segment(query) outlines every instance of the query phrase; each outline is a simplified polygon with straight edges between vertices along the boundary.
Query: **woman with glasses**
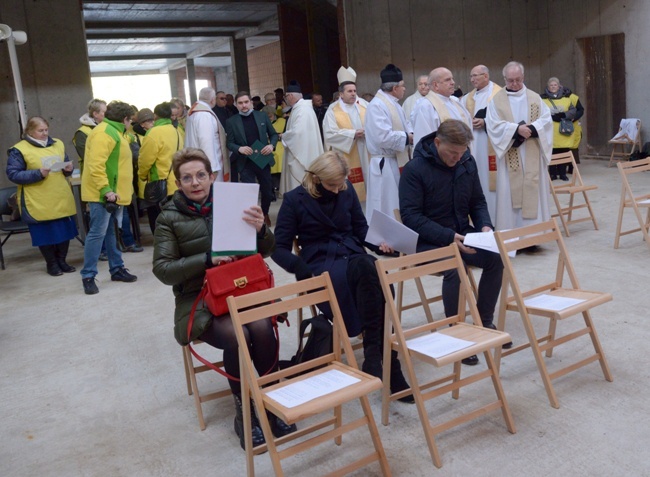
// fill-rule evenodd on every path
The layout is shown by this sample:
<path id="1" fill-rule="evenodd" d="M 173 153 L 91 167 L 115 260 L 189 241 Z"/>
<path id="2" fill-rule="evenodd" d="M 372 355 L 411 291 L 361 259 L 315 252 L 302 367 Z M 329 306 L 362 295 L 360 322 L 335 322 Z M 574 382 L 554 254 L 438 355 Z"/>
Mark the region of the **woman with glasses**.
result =
<path id="1" fill-rule="evenodd" d="M 300 280 L 320 274 L 325 271 L 329 272 L 349 336 L 353 337 L 363 333 L 364 361 L 361 370 L 382 379 L 382 363 L 384 308 L 384 298 L 374 262 L 375 258 L 366 252 L 365 246 L 378 254 L 393 253 L 392 249 L 383 242 L 379 247 L 365 242 L 368 226 L 355 190 L 348 181 L 349 165 L 339 153 L 330 150 L 313 161 L 305 175 L 302 184 L 284 195 L 275 229 L 277 248 L 272 257 L 276 263 Z M 397 354 L 393 350 L 391 365 L 390 387 L 392 392 L 399 392 L 409 387 L 403 376 Z M 299 256 L 292 253 L 295 238 L 301 250 Z M 409 395 L 399 400 L 413 403 L 413 397 Z M 331 316 L 330 308 L 322 308 L 323 314 Z"/>
<path id="2" fill-rule="evenodd" d="M 194 148 L 185 148 L 175 154 L 173 161 L 173 172 L 178 189 L 168 201 L 164 203 L 157 220 L 154 236 L 153 272 L 160 281 L 173 287 L 175 298 L 174 334 L 179 344 L 186 345 L 196 338 L 222 350 L 225 372 L 236 377 L 240 377 L 237 343 L 230 315 L 213 316 L 206 307 L 197 309 L 191 331 L 188 337 L 188 324 L 193 303 L 202 288 L 206 269 L 233 261 L 234 257 L 215 257 L 211 256 L 212 230 L 212 184 L 215 180 L 210 161 L 202 150 Z M 277 343 L 270 319 L 249 324 L 245 328 L 254 365 L 260 374 L 267 372 L 276 362 Z M 256 205 L 242 211 L 243 220 L 257 230 L 257 250 L 266 257 L 274 250 L 275 242 L 274 235 L 264 223 L 264 216 L 260 207 Z M 240 439 L 241 447 L 245 449 L 240 381 L 228 380 L 236 405 L 235 430 Z M 271 426 L 275 436 L 280 437 L 296 430 L 295 425 L 290 426 L 273 415 L 269 415 Z M 252 415 L 253 446 L 264 444 L 265 440 L 257 418 Z"/>

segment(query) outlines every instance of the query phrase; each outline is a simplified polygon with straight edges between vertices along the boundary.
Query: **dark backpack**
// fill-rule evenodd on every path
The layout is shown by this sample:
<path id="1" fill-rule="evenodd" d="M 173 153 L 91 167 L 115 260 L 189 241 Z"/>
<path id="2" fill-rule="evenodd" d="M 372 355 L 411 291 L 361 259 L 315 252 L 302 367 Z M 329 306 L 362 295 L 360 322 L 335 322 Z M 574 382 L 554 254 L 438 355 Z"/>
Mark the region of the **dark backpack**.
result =
<path id="1" fill-rule="evenodd" d="M 315 317 L 303 320 L 300 327 L 299 336 L 304 336 L 307 328 L 311 326 L 306 342 L 303 347 L 303 341 L 302 339 L 296 354 L 289 360 L 280 360 L 279 365 L 281 370 L 325 355 L 333 351 L 333 331 L 331 323 L 324 315 L 320 314 Z"/>

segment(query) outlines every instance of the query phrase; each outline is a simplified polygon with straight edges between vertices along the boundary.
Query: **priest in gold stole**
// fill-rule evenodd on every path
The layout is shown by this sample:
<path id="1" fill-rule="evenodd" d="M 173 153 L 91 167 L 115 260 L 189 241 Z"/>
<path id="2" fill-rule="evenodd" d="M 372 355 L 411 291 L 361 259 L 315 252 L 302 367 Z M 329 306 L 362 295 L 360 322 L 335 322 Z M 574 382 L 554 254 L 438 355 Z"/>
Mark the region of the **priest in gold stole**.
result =
<path id="1" fill-rule="evenodd" d="M 367 178 L 369 158 L 366 147 L 364 126 L 367 105 L 366 101 L 357 97 L 356 84 L 356 72 L 350 67 L 346 68 L 341 67 L 337 74 L 339 85 L 339 99 L 328 109 L 323 122 L 323 130 L 325 150 L 334 150 L 340 152 L 347 160 L 350 169 L 349 180 L 353 185 L 360 201 L 366 201 L 365 177 Z"/>
<path id="2" fill-rule="evenodd" d="M 538 94 L 526 88 L 524 81 L 524 66 L 517 62 L 510 62 L 504 67 L 503 72 L 506 87 L 497 93 L 488 105 L 486 121 L 488 135 L 497 155 L 497 200 L 496 229 L 501 230 L 515 228 L 542 222 L 550 219 L 549 199 L 550 187 L 547 169 L 552 153 L 553 125 L 549 109 Z"/>
<path id="3" fill-rule="evenodd" d="M 488 67 L 482 65 L 477 65 L 471 70 L 470 81 L 474 88 L 471 92 L 464 96 L 461 101 L 472 117 L 472 130 L 474 138 L 471 148 L 472 153 L 477 163 L 479 177 L 492 221 L 496 224 L 496 178 L 497 174 L 496 163 L 496 155 L 487 135 L 486 122 L 487 105 L 501 88 L 490 80 Z"/>

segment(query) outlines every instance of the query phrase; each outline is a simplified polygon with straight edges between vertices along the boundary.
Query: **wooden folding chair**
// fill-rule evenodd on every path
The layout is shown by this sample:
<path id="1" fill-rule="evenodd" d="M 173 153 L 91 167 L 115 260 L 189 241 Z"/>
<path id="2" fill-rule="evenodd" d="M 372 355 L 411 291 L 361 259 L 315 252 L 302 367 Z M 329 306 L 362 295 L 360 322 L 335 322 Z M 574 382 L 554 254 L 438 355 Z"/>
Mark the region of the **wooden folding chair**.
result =
<path id="1" fill-rule="evenodd" d="M 650 193 L 637 196 L 633 193 L 629 177 L 638 173 L 650 171 L 650 158 L 646 159 L 624 163 L 619 162 L 617 165 L 622 181 L 622 188 L 619 208 L 619 212 L 614 245 L 615 250 L 619 247 L 620 236 L 627 235 L 641 231 L 646 244 L 650 247 L 650 237 L 648 232 L 650 227 Z M 639 224 L 639 228 L 630 229 L 625 231 L 621 231 L 624 211 L 627 208 L 632 208 Z M 642 208 L 646 209 L 646 217 L 643 219 L 640 209 Z"/>
<path id="2" fill-rule="evenodd" d="M 613 380 L 590 314 L 592 308 L 612 300 L 612 295 L 608 293 L 589 291 L 581 289 L 556 220 L 552 219 L 546 222 L 511 230 L 494 232 L 504 266 L 504 270 L 497 328 L 504 331 L 507 311 L 514 311 L 520 314 L 528 338 L 528 342 L 508 350 L 496 349 L 496 362 L 499 366 L 501 358 L 530 347 L 534 356 L 551 405 L 555 408 L 559 408 L 559 402 L 551 381 L 595 361 L 599 362 L 606 380 Z M 517 251 L 531 246 L 554 243 L 558 253 L 557 267 L 552 281 L 525 291 L 521 290 L 513 262 L 508 252 Z M 554 348 L 587 334 L 590 337 L 595 353 L 549 374 L 542 352 L 551 359 Z M 579 315 L 583 317 L 585 327 L 558 337 L 556 331 L 558 322 L 570 317 Z M 548 333 L 540 338 L 536 335 L 531 316 L 540 316 L 549 320 Z M 564 285 L 565 271 L 570 282 Z M 543 275 L 536 271 L 537 283 Z M 551 304 L 555 301 L 565 301 L 556 305 Z"/>
<path id="3" fill-rule="evenodd" d="M 367 396 L 382 387 L 380 379 L 359 371 L 350 343 L 329 275 L 326 271 L 321 276 L 239 297 L 228 297 L 228 303 L 239 346 L 247 467 L 248 476 L 254 476 L 254 456 L 268 451 L 276 477 L 283 475 L 282 460 L 333 439 L 337 446 L 341 444 L 343 434 L 361 427 L 367 427 L 374 447 L 372 452 L 342 466 L 330 475 L 342 475 L 363 467 L 375 461 L 379 462 L 382 474 L 388 477 L 391 473 Z M 329 301 L 333 314 L 333 352 L 287 369 L 258 377 L 253 366 L 242 328 L 246 324 L 282 313 Z M 329 388 L 325 394 L 303 402 L 288 403 L 276 394 L 295 392 L 296 384 L 308 388 L 310 392 L 319 388 L 315 383 L 338 380 L 355 381 L 339 389 Z M 332 414 L 321 416 L 296 432 L 277 439 L 273 437 L 266 411 L 269 411 L 290 424 L 332 411 Z M 252 449 L 250 413 L 250 401 L 247 396 L 252 396 L 259 420 L 267 443 Z M 343 423 L 342 404 L 359 399 L 364 415 L 347 423 Z M 318 435 L 289 446 L 292 441 L 314 433 Z M 330 462 L 336 461 L 329 453 L 323 457 Z M 364 439 L 355 439 L 354 444 L 364 443 Z M 347 364 L 342 361 L 343 350 Z"/>
<path id="4" fill-rule="evenodd" d="M 435 440 L 437 434 L 497 409 L 501 409 L 508 430 L 512 433 L 516 432 L 514 424 L 491 351 L 511 341 L 510 336 L 506 333 L 483 327 L 460 253 L 456 244 L 447 247 L 401 257 L 377 261 L 376 264 L 386 302 L 386 317 L 384 339 L 384 351 L 382 417 L 383 424 L 388 425 L 390 401 L 412 393 L 414 397 L 432 460 L 436 467 L 441 467 L 442 463 Z M 460 291 L 458 313 L 451 317 L 429 321 L 406 329 L 398 314 L 397 306 L 391 292 L 392 285 L 453 269 L 458 272 L 460 279 Z M 497 400 L 437 425 L 431 425 L 424 402 L 450 392 L 453 399 L 458 399 L 460 388 L 484 379 L 491 379 L 496 394 Z M 412 388 L 394 394 L 390 393 L 390 354 L 392 350 L 397 350 L 408 375 Z M 451 373 L 431 381 L 421 383 L 416 375 L 413 363 L 415 359 L 440 367 L 454 365 Z M 484 353 L 487 369 L 461 379 L 461 360 L 478 353 Z M 414 339 L 433 347 L 436 340 L 447 340 L 457 343 L 462 339 L 465 348 L 430 354 L 415 345 Z M 465 310 L 468 305 L 473 323 L 465 323 Z M 426 309 L 430 304 L 424 299 L 422 306 Z"/>
<path id="5" fill-rule="evenodd" d="M 203 403 L 231 395 L 231 391 L 229 387 L 223 390 L 205 394 L 201 394 L 198 385 L 196 375 L 208 371 L 215 374 L 217 373 L 206 365 L 195 365 L 194 360 L 190 351 L 189 346 L 182 346 L 183 359 L 188 395 L 193 395 L 200 427 L 201 430 L 205 430 L 206 425 L 202 409 Z M 222 369 L 223 365 L 223 361 L 216 361 L 211 364 Z M 202 343 L 200 340 L 196 340 L 192 343 L 195 346 Z"/>
<path id="6" fill-rule="evenodd" d="M 630 118 L 623 118 L 620 123 L 618 133 L 607 142 L 612 145 L 612 150 L 608 167 L 615 163 L 628 160 L 631 155 L 636 151 L 641 151 L 642 145 L 642 138 L 641 134 L 642 128 L 642 124 L 640 119 Z M 626 149 L 630 147 L 629 153 Z"/>
<path id="7" fill-rule="evenodd" d="M 598 225 L 591 204 L 587 195 L 587 191 L 597 189 L 597 185 L 585 185 L 583 182 L 571 150 L 569 152 L 552 155 L 550 166 L 565 164 L 573 166 L 573 173 L 569 182 L 555 183 L 549 179 L 553 198 L 558 213 L 551 216 L 554 217 L 559 217 L 567 237 L 570 237 L 569 225 L 587 221 L 592 221 L 595 229 L 598 230 Z M 587 208 L 589 217 L 573 218 L 573 211 Z M 569 199 L 568 206 L 562 207 L 559 197 L 561 195 L 568 195 Z M 574 196 L 582 194 L 585 203 L 575 205 L 574 200 Z"/>

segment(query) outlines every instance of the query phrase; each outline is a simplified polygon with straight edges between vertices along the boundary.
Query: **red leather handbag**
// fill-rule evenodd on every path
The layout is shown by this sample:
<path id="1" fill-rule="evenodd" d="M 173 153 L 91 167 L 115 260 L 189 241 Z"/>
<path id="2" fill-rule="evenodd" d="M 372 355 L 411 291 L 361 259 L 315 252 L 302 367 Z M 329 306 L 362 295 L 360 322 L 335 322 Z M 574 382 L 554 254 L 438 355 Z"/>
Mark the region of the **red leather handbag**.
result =
<path id="1" fill-rule="evenodd" d="M 239 296 L 271 288 L 274 286 L 274 280 L 273 273 L 259 253 L 251 256 L 240 258 L 230 263 L 217 266 L 206 270 L 203 287 L 193 304 L 188 322 L 187 335 L 190 338 L 196 310 L 199 303 L 203 300 L 212 315 L 217 316 L 223 315 L 229 312 L 226 300 L 228 296 Z M 189 343 L 191 353 L 202 363 L 226 377 L 236 382 L 240 379 L 230 375 L 199 355 Z M 277 317 L 273 317 L 274 330 L 278 344 L 275 362 L 266 374 L 275 368 L 278 360 L 279 348 L 279 335 L 277 327 Z"/>
<path id="2" fill-rule="evenodd" d="M 256 254 L 242 258 L 230 263 L 211 268 L 206 271 L 202 293 L 205 304 L 213 315 L 218 316 L 228 313 L 228 306 L 226 300 L 228 296 L 239 296 L 274 287 L 273 274 L 260 254 Z"/>

